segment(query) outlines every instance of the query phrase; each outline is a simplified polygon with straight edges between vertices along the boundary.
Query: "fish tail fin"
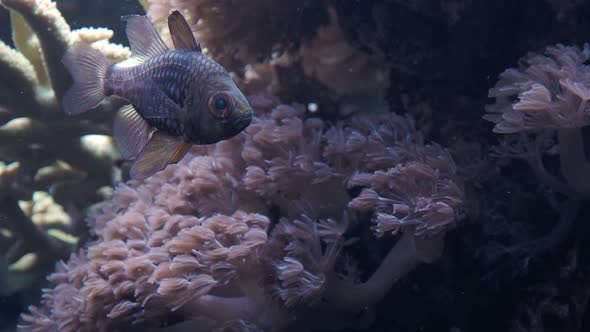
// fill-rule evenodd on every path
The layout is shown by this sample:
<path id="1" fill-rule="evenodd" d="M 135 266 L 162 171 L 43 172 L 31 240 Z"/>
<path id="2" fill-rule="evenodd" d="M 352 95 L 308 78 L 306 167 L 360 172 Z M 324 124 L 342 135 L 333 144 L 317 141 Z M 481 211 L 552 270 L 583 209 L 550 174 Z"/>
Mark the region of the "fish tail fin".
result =
<path id="1" fill-rule="evenodd" d="M 62 62 L 73 78 L 74 82 L 73 86 L 64 94 L 63 103 L 64 112 L 70 115 L 76 115 L 87 111 L 97 106 L 106 97 L 104 85 L 109 68 L 112 66 L 112 62 L 101 52 L 82 42 L 78 42 L 69 48 L 62 60 Z"/>

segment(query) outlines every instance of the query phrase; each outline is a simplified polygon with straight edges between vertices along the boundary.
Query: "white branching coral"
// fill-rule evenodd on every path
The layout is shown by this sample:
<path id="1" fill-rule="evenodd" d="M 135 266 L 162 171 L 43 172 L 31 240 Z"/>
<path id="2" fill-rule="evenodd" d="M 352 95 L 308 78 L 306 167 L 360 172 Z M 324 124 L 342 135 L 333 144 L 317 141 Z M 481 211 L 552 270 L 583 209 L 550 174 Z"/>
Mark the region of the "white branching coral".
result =
<path id="1" fill-rule="evenodd" d="M 359 117 L 332 125 L 317 118 L 305 118 L 302 105 L 280 105 L 270 99 L 258 96 L 250 100 L 257 113 L 254 122 L 239 137 L 208 147 L 194 147 L 189 157 L 146 180 L 119 185 L 110 201 L 90 219 L 98 240 L 64 264 L 50 278 L 57 286 L 46 291 L 42 308 L 32 308 L 23 318 L 23 329 L 74 331 L 152 326 L 172 313 L 187 327 L 203 332 L 230 326 L 251 330 L 279 331 L 293 324 L 319 326 L 349 326 L 355 322 L 324 314 L 329 312 L 354 313 L 379 302 L 393 284 L 420 262 L 431 260 L 423 252 L 438 249 L 445 229 L 454 224 L 462 201 L 461 190 L 453 183 L 454 166 L 450 157 L 441 147 L 425 144 L 410 120 L 390 113 Z M 378 219 L 382 214 L 402 220 L 402 206 L 409 222 L 397 226 L 395 231 L 403 234 L 368 280 L 359 280 L 353 269 L 354 251 L 346 246 L 350 226 L 370 227 L 369 214 Z M 375 191 L 362 213 L 357 213 L 357 203 L 368 190 Z M 403 174 L 410 179 L 399 182 Z"/>
<path id="2" fill-rule="evenodd" d="M 4 174 L 0 174 L 0 196 L 3 200 L 0 209 L 0 227 L 10 231 L 10 236 L 0 237 L 0 246 L 8 248 L 2 251 L 0 270 L 10 272 L 10 267 L 33 254 L 38 258 L 25 272 L 40 279 L 55 260 L 67 257 L 76 239 L 71 233 L 82 229 L 80 216 L 88 205 L 101 199 L 99 188 L 110 185 L 114 160 L 119 157 L 113 141 L 109 136 L 112 114 L 107 112 L 97 112 L 82 119 L 69 118 L 60 110 L 61 99 L 71 80 L 61 61 L 63 55 L 74 42 L 82 41 L 102 51 L 114 61 L 121 61 L 131 54 L 124 46 L 108 43 L 113 34 L 112 30 L 85 28 L 72 31 L 52 0 L 0 0 L 0 5 L 9 10 L 14 49 L 0 40 L 0 106 L 1 110 L 0 129 L 0 161 L 8 163 L 18 170 L 15 175 L 6 180 Z M 0 286 L 7 292 L 9 282 L 4 272 L 0 277 Z M 28 283 L 19 283 L 19 288 L 9 287 L 14 292 L 27 288 Z M 60 227 L 55 225 L 58 220 L 64 221 Z M 19 205 L 19 201 L 30 202 Z"/>
<path id="3" fill-rule="evenodd" d="M 13 31 L 14 43 L 19 52 L 13 54 L 11 62 L 20 63 L 19 67 L 28 76 L 35 75 L 36 79 L 29 79 L 29 85 L 21 88 L 34 88 L 37 92 L 33 100 L 38 102 L 37 108 L 57 107 L 61 98 L 70 84 L 70 78 L 61 62 L 63 55 L 69 46 L 78 41 L 84 41 L 103 51 L 114 60 L 123 60 L 130 56 L 130 51 L 121 45 L 109 44 L 108 40 L 112 37 L 112 31 L 105 29 L 83 29 L 72 31 L 52 0 L 1 0 L 0 5 L 11 9 L 11 18 Z M 10 98 L 23 101 L 25 105 L 30 104 L 31 95 L 21 97 L 17 94 Z M 2 81 L 12 82 L 10 77 L 3 77 Z M 0 43 L 2 48 L 8 48 L 5 43 Z M 30 64 L 34 69 L 33 75 L 29 69 Z M 19 76 L 18 70 L 13 75 Z"/>

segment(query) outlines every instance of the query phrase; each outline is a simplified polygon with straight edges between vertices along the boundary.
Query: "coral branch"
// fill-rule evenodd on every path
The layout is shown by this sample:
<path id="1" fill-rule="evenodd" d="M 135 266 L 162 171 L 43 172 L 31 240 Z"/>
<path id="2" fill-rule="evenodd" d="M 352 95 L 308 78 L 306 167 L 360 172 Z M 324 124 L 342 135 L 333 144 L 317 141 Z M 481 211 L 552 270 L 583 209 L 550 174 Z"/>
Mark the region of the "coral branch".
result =
<path id="1" fill-rule="evenodd" d="M 39 107 L 38 97 L 35 88 L 39 83 L 33 67 L 29 61 L 20 53 L 12 49 L 0 40 L 0 70 L 2 73 L 2 80 L 0 80 L 0 97 L 4 106 L 13 108 L 22 107 L 26 110 L 30 108 L 34 109 Z M 35 96 L 32 98 L 29 96 Z"/>
<path id="2" fill-rule="evenodd" d="M 61 62 L 63 55 L 71 43 L 70 35 L 71 31 L 69 26 L 56 8 L 56 3 L 50 0 L 1 0 L 0 4 L 18 12 L 22 15 L 38 37 L 43 51 L 43 56 L 45 67 L 49 75 L 52 87 L 55 93 L 57 100 L 61 100 L 61 98 L 70 84 L 70 78 Z"/>

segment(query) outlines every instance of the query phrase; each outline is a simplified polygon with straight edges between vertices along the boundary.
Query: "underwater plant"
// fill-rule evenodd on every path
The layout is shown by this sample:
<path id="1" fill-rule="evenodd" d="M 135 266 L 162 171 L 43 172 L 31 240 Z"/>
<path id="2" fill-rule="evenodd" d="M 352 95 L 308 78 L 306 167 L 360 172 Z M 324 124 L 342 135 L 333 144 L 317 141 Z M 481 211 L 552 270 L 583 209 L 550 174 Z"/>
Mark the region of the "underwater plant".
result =
<path id="1" fill-rule="evenodd" d="M 62 97 L 71 80 L 60 60 L 68 47 L 78 41 L 90 44 L 115 61 L 121 61 L 130 55 L 128 48 L 107 42 L 113 35 L 111 30 L 86 28 L 72 31 L 51 0 L 1 0 L 0 5 L 9 9 L 14 49 L 0 40 L 0 138 L 3 143 L 0 147 L 0 196 L 0 244 L 2 255 L 0 263 L 0 293 L 7 295 L 25 288 L 35 279 L 43 276 L 57 259 L 66 257 L 78 241 L 77 237 L 85 233 L 81 223 L 84 211 L 90 204 L 105 198 L 100 192 L 116 178 L 113 168 L 114 161 L 120 157 L 109 135 L 112 115 L 105 112 L 98 112 L 81 119 L 70 119 L 60 109 Z"/>
<path id="2" fill-rule="evenodd" d="M 370 315 L 357 316 L 380 302 L 394 284 L 421 262 L 432 262 L 442 253 L 444 235 L 457 221 L 463 201 L 462 191 L 455 181 L 455 166 L 449 153 L 436 144 L 426 144 L 409 119 L 389 112 L 359 115 L 332 125 L 317 118 L 305 118 L 303 105 L 286 105 L 262 96 L 252 96 L 250 101 L 256 112 L 253 123 L 235 138 L 207 147 L 193 147 L 185 159 L 147 179 L 119 185 L 110 200 L 90 218 L 97 240 L 62 264 L 49 278 L 56 286 L 45 291 L 41 307 L 32 307 L 23 317 L 22 330 L 46 331 L 50 330 L 73 331 L 108 330 L 130 327 L 164 331 L 181 328 L 203 332 L 234 328 L 247 331 L 324 328 L 362 328 L 371 323 Z M 357 262 L 358 247 L 370 247 L 377 237 L 389 238 L 391 248 L 366 279 Z"/>

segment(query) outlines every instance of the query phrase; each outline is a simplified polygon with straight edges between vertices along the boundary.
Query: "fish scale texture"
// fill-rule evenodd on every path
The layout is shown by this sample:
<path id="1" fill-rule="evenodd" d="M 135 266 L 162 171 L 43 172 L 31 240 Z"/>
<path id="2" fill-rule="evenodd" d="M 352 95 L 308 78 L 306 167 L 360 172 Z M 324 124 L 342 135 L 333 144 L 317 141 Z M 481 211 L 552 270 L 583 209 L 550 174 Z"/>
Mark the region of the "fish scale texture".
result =
<path id="1" fill-rule="evenodd" d="M 142 117 L 146 119 L 151 126 L 175 136 L 181 136 L 184 131 L 182 112 L 186 103 L 190 102 L 196 105 L 201 105 L 202 91 L 195 86 L 199 84 L 209 84 L 208 80 L 216 75 L 223 76 L 228 74 L 220 65 L 205 55 L 195 52 L 185 52 L 170 50 L 162 54 L 152 57 L 145 62 L 133 67 L 124 67 L 116 66 L 111 69 L 105 85 L 109 95 L 116 95 L 122 97 L 131 102 Z M 177 107 L 166 107 L 162 99 L 169 98 Z M 157 105 L 161 105 L 159 109 L 154 110 Z M 160 113 L 157 116 L 148 113 Z"/>

